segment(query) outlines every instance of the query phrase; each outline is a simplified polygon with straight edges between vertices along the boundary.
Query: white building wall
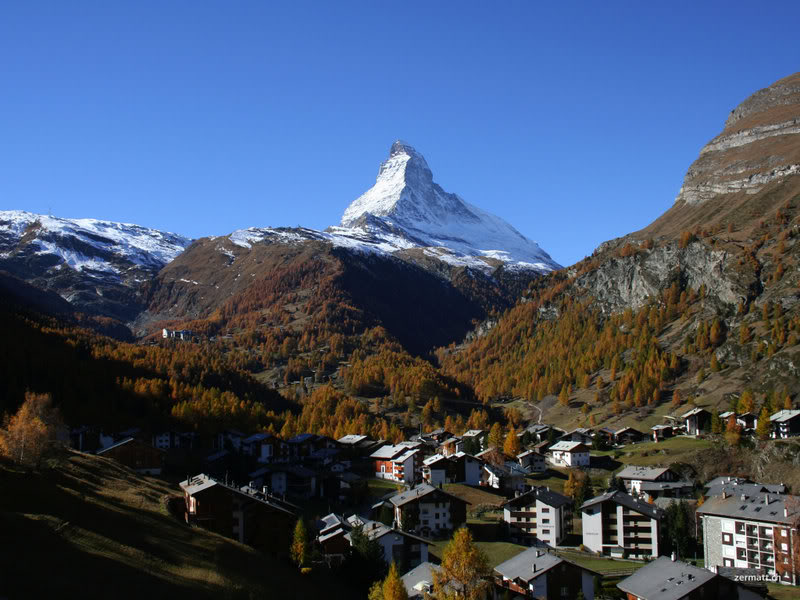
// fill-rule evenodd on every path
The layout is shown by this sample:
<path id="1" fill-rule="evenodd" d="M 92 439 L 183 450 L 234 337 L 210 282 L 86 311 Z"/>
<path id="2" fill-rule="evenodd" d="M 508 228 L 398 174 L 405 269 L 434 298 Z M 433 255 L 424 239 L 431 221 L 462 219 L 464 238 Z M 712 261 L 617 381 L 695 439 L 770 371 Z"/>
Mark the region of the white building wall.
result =
<path id="1" fill-rule="evenodd" d="M 601 508 L 598 504 L 597 506 L 589 507 L 593 514 L 589 514 L 586 510 L 582 514 L 582 543 L 590 550 L 594 552 L 601 552 L 603 543 L 602 532 L 602 513 Z"/>

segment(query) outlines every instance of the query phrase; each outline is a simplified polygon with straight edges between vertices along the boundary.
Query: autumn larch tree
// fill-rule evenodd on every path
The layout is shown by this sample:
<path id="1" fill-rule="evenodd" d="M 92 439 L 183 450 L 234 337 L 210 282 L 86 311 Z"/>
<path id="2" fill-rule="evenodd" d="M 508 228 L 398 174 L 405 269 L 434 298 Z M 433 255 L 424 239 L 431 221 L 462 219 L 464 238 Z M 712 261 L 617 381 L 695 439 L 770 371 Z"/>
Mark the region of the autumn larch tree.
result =
<path id="1" fill-rule="evenodd" d="M 5 420 L 4 427 L 0 432 L 0 453 L 20 464 L 33 467 L 38 467 L 43 456 L 55 439 L 58 429 L 62 425 L 58 411 L 52 407 L 52 400 L 50 394 L 37 394 L 26 392 L 23 404 L 15 415 Z"/>
<path id="2" fill-rule="evenodd" d="M 766 406 L 764 406 L 761 411 L 758 417 L 756 428 L 756 433 L 760 440 L 764 440 L 768 439 L 770 435 L 770 422 L 769 418 L 770 416 Z"/>
<path id="3" fill-rule="evenodd" d="M 515 431 L 513 425 L 506 437 L 503 449 L 505 454 L 512 457 L 516 457 L 522 450 L 520 440 Z"/>
<path id="4" fill-rule="evenodd" d="M 742 394 L 739 400 L 737 407 L 737 412 L 741 414 L 751 412 L 755 409 L 754 408 L 755 404 L 752 392 L 748 389 L 745 389 Z"/>
<path id="5" fill-rule="evenodd" d="M 397 568 L 394 562 L 392 562 L 389 572 L 382 585 L 383 600 L 408 600 L 408 595 L 405 587 L 398 573 Z"/>
<path id="6" fill-rule="evenodd" d="M 475 545 L 470 531 L 463 526 L 455 532 L 452 539 L 445 548 L 442 555 L 441 569 L 434 573 L 434 594 L 437 600 L 483 600 L 489 587 L 489 583 L 486 578 L 491 572 L 488 559 L 484 552 Z"/>
<path id="7" fill-rule="evenodd" d="M 291 547 L 291 556 L 293 561 L 300 567 L 301 567 L 307 563 L 309 554 L 309 546 L 308 535 L 303 518 L 301 516 L 297 521 L 294 531 L 293 541 Z"/>
<path id="8" fill-rule="evenodd" d="M 501 447 L 503 442 L 502 429 L 499 422 L 495 422 L 492 426 L 489 433 L 488 439 L 488 443 L 489 447 L 497 448 Z"/>

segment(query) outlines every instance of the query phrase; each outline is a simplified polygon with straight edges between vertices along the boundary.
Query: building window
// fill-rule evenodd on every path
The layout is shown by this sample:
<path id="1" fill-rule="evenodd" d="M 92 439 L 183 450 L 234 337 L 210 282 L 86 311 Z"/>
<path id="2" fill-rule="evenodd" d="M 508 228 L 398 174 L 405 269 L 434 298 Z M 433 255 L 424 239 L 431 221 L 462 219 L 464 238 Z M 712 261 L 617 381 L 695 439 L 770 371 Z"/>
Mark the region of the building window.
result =
<path id="1" fill-rule="evenodd" d="M 727 533 L 723 533 L 722 536 L 722 543 L 727 545 L 731 545 L 733 544 L 732 535 Z"/>
<path id="2" fill-rule="evenodd" d="M 549 535 L 550 533 L 549 529 L 542 529 L 541 531 L 542 535 Z"/>

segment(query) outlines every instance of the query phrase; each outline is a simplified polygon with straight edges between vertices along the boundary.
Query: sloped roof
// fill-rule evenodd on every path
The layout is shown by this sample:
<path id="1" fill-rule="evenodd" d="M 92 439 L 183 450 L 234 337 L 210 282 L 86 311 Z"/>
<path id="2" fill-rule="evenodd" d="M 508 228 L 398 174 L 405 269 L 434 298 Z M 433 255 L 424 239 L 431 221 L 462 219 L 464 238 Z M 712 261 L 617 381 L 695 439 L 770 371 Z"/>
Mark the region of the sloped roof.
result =
<path id="1" fill-rule="evenodd" d="M 384 445 L 370 455 L 370 458 L 383 459 L 391 459 L 408 450 L 405 446 L 393 445 Z"/>
<path id="2" fill-rule="evenodd" d="M 620 590 L 648 600 L 679 600 L 718 576 L 708 570 L 690 565 L 681 561 L 673 561 L 667 557 L 660 557 L 636 571 L 617 585 Z"/>
<path id="3" fill-rule="evenodd" d="M 426 586 L 433 584 L 433 573 L 440 570 L 442 567 L 429 562 L 424 562 L 419 565 L 402 576 L 401 579 L 406 589 L 410 600 L 418 598 L 423 598 L 426 590 Z"/>
<path id="4" fill-rule="evenodd" d="M 569 441 L 560 441 L 551 446 L 549 450 L 554 451 L 559 451 L 570 452 L 581 451 L 579 448 L 581 445 L 584 449 L 583 451 L 589 451 L 585 444 L 581 442 Z"/>
<path id="5" fill-rule="evenodd" d="M 784 409 L 770 416 L 770 421 L 775 422 L 785 422 L 800 416 L 800 410 L 786 410 Z"/>
<path id="6" fill-rule="evenodd" d="M 790 524 L 797 516 L 795 507 L 800 506 L 800 497 L 783 494 L 761 493 L 749 495 L 738 493 L 724 497 L 720 495 L 709 497 L 704 504 L 697 509 L 698 514 L 721 516 L 773 523 Z"/>
<path id="7" fill-rule="evenodd" d="M 629 479 L 647 481 L 654 481 L 659 477 L 670 471 L 670 469 L 665 467 L 658 467 L 638 466 L 632 465 L 626 467 L 615 476 L 620 479 Z"/>
<path id="8" fill-rule="evenodd" d="M 534 487 L 533 489 L 507 501 L 503 506 L 529 505 L 534 500 L 538 500 L 547 505 L 556 508 L 571 504 L 572 500 L 568 497 L 544 487 Z"/>
<path id="9" fill-rule="evenodd" d="M 435 493 L 446 496 L 450 499 L 467 504 L 471 504 L 470 503 L 430 484 L 423 483 L 411 489 L 396 494 L 389 499 L 393 505 L 399 507 L 411 502 L 417 501 L 430 494 Z"/>
<path id="10" fill-rule="evenodd" d="M 640 513 L 651 518 L 660 519 L 663 515 L 663 511 L 656 506 L 637 500 L 627 493 L 619 491 L 612 491 L 586 501 L 581 507 L 581 511 L 589 507 L 608 501 L 616 503 Z"/>

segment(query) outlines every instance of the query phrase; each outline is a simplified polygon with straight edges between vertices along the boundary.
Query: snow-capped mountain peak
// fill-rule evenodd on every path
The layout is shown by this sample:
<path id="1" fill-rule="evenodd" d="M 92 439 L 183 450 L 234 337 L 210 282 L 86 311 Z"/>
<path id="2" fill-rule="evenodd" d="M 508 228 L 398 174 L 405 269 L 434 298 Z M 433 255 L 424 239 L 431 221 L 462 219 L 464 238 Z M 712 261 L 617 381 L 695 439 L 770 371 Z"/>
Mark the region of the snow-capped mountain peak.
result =
<path id="1" fill-rule="evenodd" d="M 436 254 L 441 259 L 447 253 L 449 261 L 460 261 L 473 266 L 489 266 L 485 259 L 492 258 L 511 265 L 543 271 L 550 271 L 561 267 L 534 242 L 528 239 L 502 219 L 469 204 L 455 194 L 447 192 L 434 182 L 432 172 L 423 156 L 406 142 L 399 140 L 392 144 L 388 158 L 381 164 L 375 184 L 346 208 L 340 226 L 328 229 L 331 233 L 363 239 L 365 235 L 371 235 L 377 241 L 388 242 L 387 233 L 395 240 L 399 237 L 412 241 L 413 245 L 436 249 Z"/>

